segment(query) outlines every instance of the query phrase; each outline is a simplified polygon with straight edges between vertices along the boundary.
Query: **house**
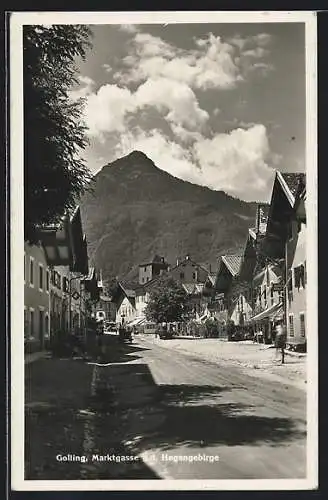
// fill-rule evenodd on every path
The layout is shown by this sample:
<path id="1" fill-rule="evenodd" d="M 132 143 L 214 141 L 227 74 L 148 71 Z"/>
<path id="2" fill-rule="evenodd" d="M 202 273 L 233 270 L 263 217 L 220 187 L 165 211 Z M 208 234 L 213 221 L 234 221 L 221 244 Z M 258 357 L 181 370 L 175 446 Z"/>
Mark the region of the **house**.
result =
<path id="1" fill-rule="evenodd" d="M 294 209 L 294 216 L 290 222 L 289 237 L 286 243 L 286 261 L 289 272 L 288 276 L 289 282 L 287 289 L 286 314 L 288 324 L 287 339 L 288 344 L 304 349 L 306 349 L 306 343 L 307 339 L 306 330 L 306 286 L 307 282 L 306 267 L 306 212 L 305 208 L 306 200 L 306 189 L 304 185 L 304 188 L 298 192 L 295 198 Z"/>
<path id="2" fill-rule="evenodd" d="M 97 302 L 95 307 L 96 313 L 96 317 L 102 314 L 103 319 L 106 320 L 111 321 L 115 321 L 116 315 L 116 308 L 115 304 L 110 297 L 107 296 L 103 294 L 100 294 L 98 302 Z"/>
<path id="3" fill-rule="evenodd" d="M 52 341 L 59 333 L 66 334 L 72 330 L 76 333 L 84 329 L 86 312 L 85 308 L 84 291 L 82 280 L 88 273 L 88 266 L 87 243 L 82 227 L 80 208 L 76 207 L 72 212 L 67 212 L 59 224 L 55 224 L 39 228 L 39 236 L 51 275 L 50 284 L 50 295 L 51 337 Z"/>
<path id="4" fill-rule="evenodd" d="M 139 264 L 139 284 L 144 284 L 150 281 L 159 276 L 168 269 L 169 265 L 165 260 L 165 258 L 157 255 L 155 255 L 151 261 Z"/>
<path id="5" fill-rule="evenodd" d="M 305 250 L 306 234 L 306 179 L 304 173 L 283 173 L 277 172 L 274 182 L 271 199 L 266 235 L 266 252 L 271 258 L 284 260 L 283 292 L 284 320 L 287 330 L 287 343 L 304 349 L 306 345 L 306 258 Z"/>
<path id="6" fill-rule="evenodd" d="M 49 339 L 50 333 L 50 272 L 44 250 L 41 244 L 30 244 L 27 242 L 24 243 L 24 331 L 25 347 L 26 351 L 31 352 L 44 349 Z"/>
<path id="7" fill-rule="evenodd" d="M 172 277 L 175 281 L 186 284 L 197 283 L 205 283 L 209 275 L 209 271 L 203 266 L 199 264 L 192 260 L 190 256 L 187 255 L 185 258 L 180 261 L 178 259 L 176 266 L 169 269 L 167 274 Z"/>
<path id="8" fill-rule="evenodd" d="M 238 278 L 239 271 L 242 260 L 242 256 L 237 254 L 233 254 L 229 255 L 224 255 L 219 258 L 219 264 L 215 284 L 217 306 L 217 310 L 215 316 L 219 321 L 225 324 L 230 320 L 237 322 L 234 324 L 239 324 L 240 320 L 240 307 L 241 301 L 239 297 L 241 290 L 236 288 L 236 282 Z"/>
<path id="9" fill-rule="evenodd" d="M 118 285 L 117 289 L 113 297 L 116 305 L 116 324 L 131 324 L 137 318 L 136 295 L 137 291 L 140 287 L 139 283 L 120 281 Z"/>
<path id="10" fill-rule="evenodd" d="M 266 264 L 260 273 L 256 274 L 252 281 L 253 309 L 253 316 L 249 320 L 252 324 L 255 333 L 262 332 L 264 343 L 271 343 L 275 337 L 275 322 L 283 318 L 283 303 L 281 295 L 283 288 L 282 282 L 283 278 L 283 267 L 280 262 L 276 264 Z"/>

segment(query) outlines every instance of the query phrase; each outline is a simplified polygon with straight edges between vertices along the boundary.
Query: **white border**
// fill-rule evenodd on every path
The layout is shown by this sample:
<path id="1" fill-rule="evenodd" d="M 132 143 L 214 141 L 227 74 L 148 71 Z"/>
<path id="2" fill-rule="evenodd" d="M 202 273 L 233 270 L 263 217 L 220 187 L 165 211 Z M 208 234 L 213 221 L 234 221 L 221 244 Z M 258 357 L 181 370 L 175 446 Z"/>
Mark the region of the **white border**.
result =
<path id="1" fill-rule="evenodd" d="M 292 490 L 315 489 L 318 485 L 318 389 L 317 280 L 317 87 L 316 49 L 317 45 L 317 34 L 316 13 L 311 11 L 277 12 L 233 12 L 207 11 L 191 12 L 79 12 L 14 12 L 10 14 L 10 73 L 11 95 L 10 99 L 11 169 L 10 173 L 11 193 L 11 327 L 12 336 L 11 367 L 12 380 L 11 393 L 12 405 L 11 409 L 12 489 L 22 491 L 42 491 L 159 490 Z M 22 313 L 24 306 L 24 233 L 23 229 L 24 211 L 22 202 L 23 196 L 23 97 L 22 70 L 22 25 L 27 24 L 135 24 L 210 23 L 248 23 L 304 22 L 306 29 L 306 130 L 307 200 L 308 223 L 307 228 L 307 271 L 308 275 L 307 292 L 307 330 L 309 334 L 308 357 L 307 423 L 308 427 L 307 478 L 296 480 L 160 480 L 42 481 L 24 480 L 24 457 L 21 452 L 24 441 L 24 347 L 23 336 L 19 333 L 24 331 L 24 317 Z"/>

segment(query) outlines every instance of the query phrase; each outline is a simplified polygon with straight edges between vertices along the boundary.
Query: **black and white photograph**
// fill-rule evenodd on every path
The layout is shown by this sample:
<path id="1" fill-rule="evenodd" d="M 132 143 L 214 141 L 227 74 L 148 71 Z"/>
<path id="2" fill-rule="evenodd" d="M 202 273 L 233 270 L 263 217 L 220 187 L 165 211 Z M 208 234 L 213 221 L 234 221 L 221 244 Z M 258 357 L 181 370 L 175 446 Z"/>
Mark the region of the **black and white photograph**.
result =
<path id="1" fill-rule="evenodd" d="M 317 384 L 317 201 L 316 14 L 312 12 L 11 12 L 10 18 L 10 147 L 11 253 L 11 452 L 12 488 L 16 490 L 271 490 L 315 489 L 318 485 Z"/>

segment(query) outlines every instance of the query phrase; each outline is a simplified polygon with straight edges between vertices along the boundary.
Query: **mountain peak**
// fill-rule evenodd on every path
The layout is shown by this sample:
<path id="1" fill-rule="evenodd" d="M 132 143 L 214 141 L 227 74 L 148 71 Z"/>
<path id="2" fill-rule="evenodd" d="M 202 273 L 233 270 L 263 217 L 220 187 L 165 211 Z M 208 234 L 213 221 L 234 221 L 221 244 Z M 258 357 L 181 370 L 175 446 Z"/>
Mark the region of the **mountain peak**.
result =
<path id="1" fill-rule="evenodd" d="M 141 151 L 136 150 L 106 166 L 96 175 L 92 193 L 86 193 L 81 202 L 81 212 L 89 246 L 89 254 L 94 264 L 103 269 L 103 276 L 124 276 L 132 270 L 138 271 L 139 265 L 155 255 L 163 256 L 167 262 L 175 262 L 178 255 L 193 255 L 195 262 L 215 262 L 219 254 L 237 253 L 244 244 L 248 228 L 255 216 L 255 206 L 227 196 L 224 192 L 215 191 L 183 181 L 158 168 L 152 160 Z"/>
<path id="2" fill-rule="evenodd" d="M 152 162 L 147 155 L 143 152 L 139 150 L 134 150 L 129 154 L 125 157 L 135 160 L 145 160 L 150 161 Z"/>

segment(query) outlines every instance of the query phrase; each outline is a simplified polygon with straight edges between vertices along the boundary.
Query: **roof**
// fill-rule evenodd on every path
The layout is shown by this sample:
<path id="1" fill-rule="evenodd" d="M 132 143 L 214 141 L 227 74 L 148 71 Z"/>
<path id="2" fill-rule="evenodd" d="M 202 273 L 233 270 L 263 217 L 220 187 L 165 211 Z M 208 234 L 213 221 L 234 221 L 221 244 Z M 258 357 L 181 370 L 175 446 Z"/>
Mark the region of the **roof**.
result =
<path id="1" fill-rule="evenodd" d="M 216 280 L 216 273 L 210 273 L 208 276 L 208 279 L 214 287 Z"/>
<path id="2" fill-rule="evenodd" d="M 232 276 L 236 276 L 239 272 L 240 267 L 242 260 L 242 256 L 238 255 L 223 255 L 221 258 L 224 263 L 229 271 L 232 275 Z"/>
<path id="3" fill-rule="evenodd" d="M 254 239 L 256 239 L 256 229 L 254 228 L 249 228 L 248 231 L 249 236 L 250 236 Z"/>
<path id="4" fill-rule="evenodd" d="M 295 197 L 298 192 L 299 189 L 302 188 L 301 189 L 305 187 L 306 179 L 306 174 L 304 173 L 286 173 L 280 172 L 288 187 L 290 191 L 293 195 Z"/>
<path id="5" fill-rule="evenodd" d="M 180 261 L 179 262 L 177 265 L 171 268 L 171 271 L 179 267 L 186 262 L 191 262 L 191 264 L 204 271 L 209 274 L 209 272 L 207 268 L 202 264 L 197 263 L 188 256 L 185 257 L 185 258 Z"/>
<path id="6" fill-rule="evenodd" d="M 251 322 L 258 321 L 262 319 L 269 318 L 274 319 L 272 318 L 277 318 L 277 316 L 281 314 L 283 310 L 283 305 L 280 301 L 279 303 L 271 305 L 271 306 L 266 309 L 266 310 L 262 311 L 254 316 L 248 320 Z"/>
<path id="7" fill-rule="evenodd" d="M 161 263 L 159 264 L 164 264 L 168 265 L 163 256 L 160 256 L 156 254 L 153 258 L 143 263 L 139 264 L 139 267 L 157 263 L 155 264 Z"/>
<path id="8" fill-rule="evenodd" d="M 134 282 L 119 281 L 119 285 L 126 295 L 126 296 L 130 298 L 134 298 L 136 295 L 136 290 L 143 287 L 138 283 Z"/>
<path id="9" fill-rule="evenodd" d="M 295 202 L 295 197 L 298 193 L 298 191 L 304 187 L 306 182 L 306 177 L 304 173 L 283 173 L 277 170 L 277 175 L 276 177 L 284 191 L 289 202 L 292 207 Z"/>
<path id="10" fill-rule="evenodd" d="M 195 294 L 201 294 L 204 288 L 204 284 L 202 283 L 190 283 L 188 284 L 182 284 L 182 286 L 186 292 L 186 293 L 190 295 Z"/>

